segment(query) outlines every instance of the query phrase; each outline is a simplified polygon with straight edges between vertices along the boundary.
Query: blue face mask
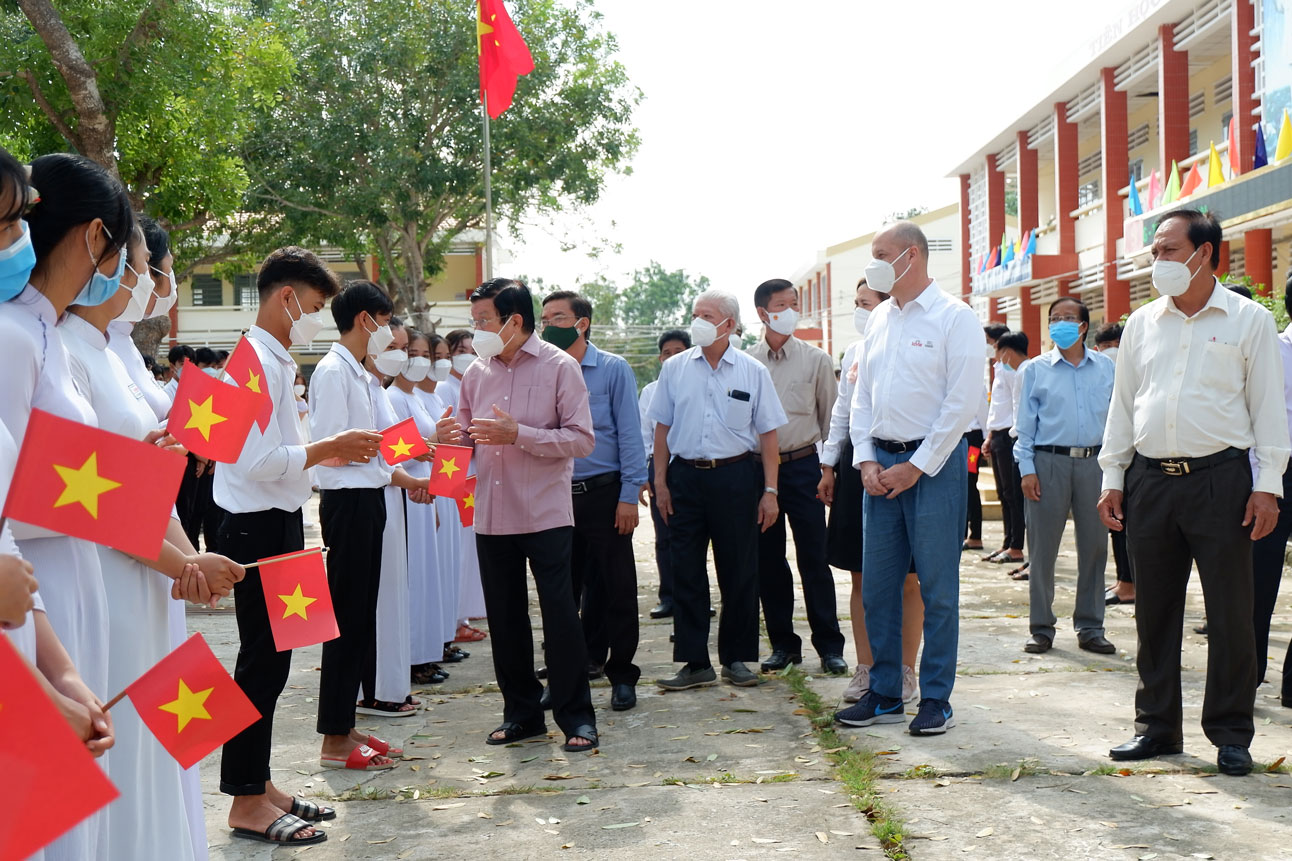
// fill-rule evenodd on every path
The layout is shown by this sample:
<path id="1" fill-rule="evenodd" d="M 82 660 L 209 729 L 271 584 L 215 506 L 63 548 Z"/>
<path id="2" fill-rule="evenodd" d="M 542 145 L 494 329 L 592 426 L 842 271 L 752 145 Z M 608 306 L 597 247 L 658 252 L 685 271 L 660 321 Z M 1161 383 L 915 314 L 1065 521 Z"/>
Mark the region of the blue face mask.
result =
<path id="1" fill-rule="evenodd" d="M 1049 329 L 1051 339 L 1059 349 L 1067 349 L 1076 344 L 1080 337 L 1080 324 L 1076 322 L 1064 321 L 1051 323 Z"/>
<path id="2" fill-rule="evenodd" d="M 109 300 L 119 288 L 126 264 L 126 251 L 124 247 L 118 250 L 118 261 L 114 276 L 105 276 L 97 270 L 100 261 L 95 259 L 89 243 L 89 233 L 87 229 L 86 238 L 87 250 L 95 267 L 96 267 L 90 279 L 78 294 L 71 304 L 89 307 L 97 306 Z M 104 227 L 104 232 L 111 241 L 111 234 Z"/>
<path id="3" fill-rule="evenodd" d="M 28 282 L 36 260 L 27 223 L 22 221 L 23 232 L 19 239 L 6 248 L 0 251 L 0 302 L 8 301 L 21 293 Z"/>

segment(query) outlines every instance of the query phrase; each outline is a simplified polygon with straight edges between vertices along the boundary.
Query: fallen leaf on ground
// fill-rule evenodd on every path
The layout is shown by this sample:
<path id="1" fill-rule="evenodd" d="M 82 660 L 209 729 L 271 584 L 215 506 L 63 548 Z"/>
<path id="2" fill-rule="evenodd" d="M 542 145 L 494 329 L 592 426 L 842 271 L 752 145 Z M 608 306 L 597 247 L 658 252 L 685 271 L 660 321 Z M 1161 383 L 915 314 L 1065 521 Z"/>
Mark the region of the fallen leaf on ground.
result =
<path id="1" fill-rule="evenodd" d="M 449 804 L 432 806 L 432 810 L 443 810 L 461 807 L 465 806 L 465 802 L 458 802 Z"/>
<path id="2" fill-rule="evenodd" d="M 1268 772 L 1276 772 L 1280 766 L 1284 763 L 1286 756 L 1281 756 L 1269 765 L 1266 770 Z"/>
<path id="3" fill-rule="evenodd" d="M 821 843 L 825 844 L 829 844 L 829 835 L 824 832 L 816 832 L 815 836 Z"/>
<path id="4" fill-rule="evenodd" d="M 585 795 L 578 798 L 575 803 L 579 805 L 585 805 L 590 803 L 590 798 Z"/>
<path id="5" fill-rule="evenodd" d="M 1011 781 L 1017 781 L 1021 774 L 1021 767 L 1016 767 L 1011 774 Z"/>
<path id="6" fill-rule="evenodd" d="M 382 845 L 391 842 L 396 838 L 392 837 L 378 840 L 371 840 L 367 841 L 369 845 Z"/>
<path id="7" fill-rule="evenodd" d="M 477 813 L 478 818 L 486 819 L 492 819 L 492 816 L 489 812 L 481 811 Z"/>
<path id="8" fill-rule="evenodd" d="M 751 839 L 752 842 L 762 844 L 768 844 L 777 843 L 781 842 L 777 839 L 767 838 L 758 838 L 756 837 Z"/>
<path id="9" fill-rule="evenodd" d="M 812 714 L 811 710 L 804 708 L 797 708 L 791 712 L 794 715 L 806 716 Z"/>
<path id="10" fill-rule="evenodd" d="M 573 776 L 568 772 L 558 774 L 551 774 L 545 775 L 543 779 L 547 781 L 556 781 L 574 779 L 575 776 Z"/>
<path id="11" fill-rule="evenodd" d="M 976 838 L 983 838 L 991 836 L 994 832 L 994 830 L 991 826 L 983 829 L 976 834 Z"/>
<path id="12" fill-rule="evenodd" d="M 602 830 L 611 830 L 639 826 L 639 822 L 633 821 L 635 822 L 620 823 L 602 826 Z"/>
<path id="13" fill-rule="evenodd" d="M 715 761 L 718 757 L 717 753 L 712 753 L 707 756 L 706 761 L 710 762 Z"/>

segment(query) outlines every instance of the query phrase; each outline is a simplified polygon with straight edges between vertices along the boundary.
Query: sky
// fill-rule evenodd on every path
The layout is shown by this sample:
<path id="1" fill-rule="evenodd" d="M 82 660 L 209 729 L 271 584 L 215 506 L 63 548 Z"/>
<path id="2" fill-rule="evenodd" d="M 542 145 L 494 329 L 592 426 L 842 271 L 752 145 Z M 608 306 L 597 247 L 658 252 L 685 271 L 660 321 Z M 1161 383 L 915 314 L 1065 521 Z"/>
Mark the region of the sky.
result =
<path id="1" fill-rule="evenodd" d="M 931 209 L 958 202 L 958 184 L 945 175 L 1090 60 L 1090 42 L 1132 6 L 1159 5 L 1155 0 L 1085 0 L 1078 6 L 1009 0 L 987 2 L 832 0 L 799 3 L 788 0 L 598 0 L 605 26 L 619 40 L 619 59 L 644 97 L 635 117 L 642 141 L 629 176 L 613 176 L 598 203 L 586 211 L 562 214 L 541 229 L 527 227 L 522 238 L 502 237 L 512 259 L 505 269 L 566 288 L 600 277 L 624 287 L 633 271 L 656 259 L 668 269 L 708 276 L 713 286 L 737 292 L 752 319 L 752 289 L 767 278 L 792 278 L 815 261 L 818 250 L 877 228 L 887 214 L 920 205 Z M 593 259 L 585 252 L 602 240 L 620 244 L 620 252 Z M 577 248 L 563 253 L 560 240 Z"/>

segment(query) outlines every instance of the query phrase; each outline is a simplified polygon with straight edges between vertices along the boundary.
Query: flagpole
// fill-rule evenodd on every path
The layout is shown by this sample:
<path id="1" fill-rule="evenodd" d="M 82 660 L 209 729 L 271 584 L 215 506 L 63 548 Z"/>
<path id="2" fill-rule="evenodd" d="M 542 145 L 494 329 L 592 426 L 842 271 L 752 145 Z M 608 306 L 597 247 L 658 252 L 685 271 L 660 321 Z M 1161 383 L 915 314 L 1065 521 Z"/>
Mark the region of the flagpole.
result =
<path id="1" fill-rule="evenodd" d="M 487 92 L 482 92 L 483 138 L 484 144 L 484 191 L 486 207 L 485 218 L 485 280 L 491 280 L 493 276 L 492 205 L 491 178 L 491 154 L 490 121 L 488 110 Z"/>
<path id="2" fill-rule="evenodd" d="M 268 564 L 286 561 L 318 553 L 326 552 L 329 548 L 324 547 L 312 548 L 275 558 L 262 560 L 246 564 L 241 567 L 248 569 Z"/>

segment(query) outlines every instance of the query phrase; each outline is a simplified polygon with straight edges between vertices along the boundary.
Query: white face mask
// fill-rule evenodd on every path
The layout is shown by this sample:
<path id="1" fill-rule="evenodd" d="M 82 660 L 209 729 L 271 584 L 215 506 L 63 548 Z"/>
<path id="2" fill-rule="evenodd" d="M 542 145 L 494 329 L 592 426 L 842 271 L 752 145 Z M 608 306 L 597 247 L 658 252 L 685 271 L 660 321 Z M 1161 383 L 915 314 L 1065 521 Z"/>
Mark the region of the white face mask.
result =
<path id="1" fill-rule="evenodd" d="M 743 340 L 741 336 L 733 332 L 728 337 L 728 342 L 732 348 L 738 350 L 742 349 L 743 344 Z"/>
<path id="2" fill-rule="evenodd" d="M 446 359 L 442 359 L 434 361 L 429 377 L 436 382 L 442 382 L 447 380 L 454 365 L 453 361 Z"/>
<path id="3" fill-rule="evenodd" d="M 773 331 L 781 335 L 787 336 L 792 335 L 799 319 L 799 312 L 791 308 L 775 312 L 767 312 L 767 318 L 766 325 Z"/>
<path id="4" fill-rule="evenodd" d="M 284 312 L 292 321 L 289 333 L 289 340 L 292 345 L 299 346 L 308 346 L 323 328 L 324 324 L 321 311 L 308 314 L 304 313 L 298 297 L 294 293 L 294 297 L 300 316 L 293 321 L 289 312 L 284 308 Z M 172 288 L 172 296 L 174 296 L 174 288 Z"/>
<path id="5" fill-rule="evenodd" d="M 866 326 L 871 313 L 871 311 L 867 309 L 859 307 L 855 307 L 853 313 L 853 322 L 856 332 L 860 335 L 864 335 Z"/>
<path id="6" fill-rule="evenodd" d="M 403 371 L 409 360 L 406 352 L 402 350 L 389 350 L 374 355 L 374 364 L 381 373 L 392 377 L 398 375 Z"/>
<path id="7" fill-rule="evenodd" d="M 1110 347 L 1102 350 L 1101 352 L 1106 356 L 1111 359 L 1115 359 L 1118 351 L 1118 347 Z"/>
<path id="8" fill-rule="evenodd" d="M 995 346 L 990 343 L 986 343 L 986 358 L 989 360 L 994 361 L 996 357 L 996 350 Z"/>
<path id="9" fill-rule="evenodd" d="M 501 336 L 500 332 L 493 332 L 476 329 L 473 333 L 473 347 L 477 356 L 483 359 L 488 359 L 498 355 L 505 350 L 515 336 L 504 341 Z M 503 321 L 501 328 L 505 328 L 510 319 Z"/>
<path id="10" fill-rule="evenodd" d="M 295 384 L 293 387 L 293 393 L 298 397 L 303 397 L 306 391 L 306 386 L 303 384 Z"/>
<path id="11" fill-rule="evenodd" d="M 717 326 L 726 322 L 726 318 L 717 325 L 699 317 L 692 319 L 691 328 L 692 343 L 702 348 L 712 345 L 717 340 Z"/>
<path id="12" fill-rule="evenodd" d="M 378 326 L 375 331 L 369 332 L 368 348 L 367 351 L 369 355 L 377 356 L 384 352 L 389 345 L 393 342 L 394 336 L 389 325 Z"/>
<path id="13" fill-rule="evenodd" d="M 133 324 L 144 319 L 148 301 L 154 289 L 154 282 L 146 268 L 144 272 L 136 273 L 136 284 L 129 288 L 131 296 L 126 306 L 115 320 Z M 126 266 L 133 272 L 133 267 Z"/>
<path id="14" fill-rule="evenodd" d="M 471 354 L 463 353 L 452 357 L 451 364 L 452 368 L 460 375 L 464 374 L 469 367 L 475 362 L 476 356 Z"/>
<path id="15" fill-rule="evenodd" d="M 402 376 L 409 381 L 415 383 L 419 383 L 427 377 L 431 369 L 432 364 L 430 359 L 425 357 L 414 357 L 409 359 L 407 365 L 402 372 Z"/>
<path id="16" fill-rule="evenodd" d="M 1152 271 L 1152 283 L 1161 295 L 1173 297 L 1180 296 L 1188 290 L 1192 279 L 1202 267 L 1191 272 L 1187 265 L 1197 253 L 1197 248 L 1186 261 L 1182 262 L 1159 259 L 1154 261 Z"/>
<path id="17" fill-rule="evenodd" d="M 154 287 L 155 300 L 152 311 L 148 314 L 149 318 L 168 316 L 171 309 L 177 303 L 177 287 L 174 272 L 164 273 L 170 285 L 170 292 L 165 296 L 157 295 Z"/>
<path id="18" fill-rule="evenodd" d="M 908 263 L 899 276 L 896 272 L 893 263 L 885 260 L 872 259 L 866 266 L 864 271 L 867 285 L 870 289 L 880 293 L 890 293 L 898 280 L 906 275 L 913 263 Z M 910 250 L 908 249 L 895 259 L 900 259 Z"/>

